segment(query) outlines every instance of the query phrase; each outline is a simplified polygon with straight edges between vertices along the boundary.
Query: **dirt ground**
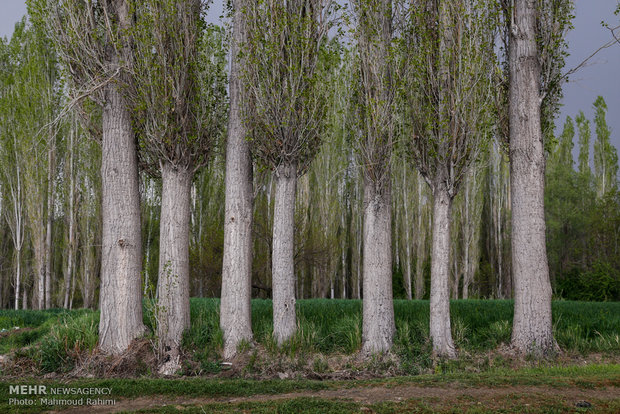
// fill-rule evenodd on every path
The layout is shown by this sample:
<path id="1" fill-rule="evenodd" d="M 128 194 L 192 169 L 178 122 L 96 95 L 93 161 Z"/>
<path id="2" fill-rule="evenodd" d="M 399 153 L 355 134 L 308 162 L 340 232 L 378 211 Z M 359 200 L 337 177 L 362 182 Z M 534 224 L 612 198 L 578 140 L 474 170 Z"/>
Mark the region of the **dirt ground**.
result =
<path id="1" fill-rule="evenodd" d="M 367 405 L 383 402 L 400 402 L 411 400 L 422 402 L 428 407 L 435 409 L 446 409 L 458 403 L 459 406 L 470 407 L 477 405 L 491 410 L 502 408 L 502 402 L 507 397 L 518 403 L 521 399 L 524 408 L 528 407 L 528 401 L 544 400 L 546 396 L 553 396 L 555 400 L 560 399 L 569 407 L 576 407 L 581 401 L 608 401 L 620 399 L 620 387 L 607 387 L 603 389 L 555 388 L 533 386 L 481 387 L 474 388 L 466 387 L 423 387 L 411 385 L 398 385 L 396 386 L 378 386 L 298 392 L 275 395 L 259 395 L 248 397 L 216 398 L 173 398 L 161 396 L 153 396 L 130 399 L 117 399 L 115 406 L 78 407 L 61 411 L 47 411 L 51 413 L 116 413 L 168 406 L 179 407 L 188 405 L 195 406 L 217 403 L 265 402 L 306 397 L 312 397 L 338 401 L 354 402 Z M 371 409 L 362 407 L 362 411 L 371 412 Z"/>

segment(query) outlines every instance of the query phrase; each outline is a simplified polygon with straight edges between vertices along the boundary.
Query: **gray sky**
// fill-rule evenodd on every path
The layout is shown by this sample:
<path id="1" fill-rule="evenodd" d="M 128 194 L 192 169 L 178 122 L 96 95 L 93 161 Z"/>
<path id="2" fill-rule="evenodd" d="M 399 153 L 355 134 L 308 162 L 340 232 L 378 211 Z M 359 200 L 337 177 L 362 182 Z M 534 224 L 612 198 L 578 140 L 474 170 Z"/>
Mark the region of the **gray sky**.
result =
<path id="1" fill-rule="evenodd" d="M 563 86 L 564 96 L 560 114 L 556 122 L 556 133 L 560 133 L 566 117 L 570 116 L 574 119 L 579 110 L 583 110 L 586 117 L 593 122 L 594 115 L 593 104 L 598 95 L 603 96 L 608 106 L 607 121 L 611 129 L 611 141 L 616 148 L 620 148 L 620 43 L 598 53 L 586 66 L 571 76 L 568 83 Z M 606 21 L 613 27 L 620 24 L 620 17 L 613 14 L 619 0 L 576 0 L 575 18 L 573 22 L 574 28 L 567 36 L 570 56 L 566 59 L 566 70 L 575 67 L 597 49 L 611 39 L 610 31 L 601 26 L 601 21 Z M 575 139 L 575 159 L 577 152 L 577 143 Z M 592 134 L 594 139 L 594 129 L 592 125 Z"/>
<path id="2" fill-rule="evenodd" d="M 567 115 L 574 118 L 579 110 L 583 110 L 587 118 L 593 120 L 592 105 L 598 95 L 603 95 L 609 108 L 607 119 L 612 130 L 611 139 L 616 148 L 620 148 L 620 74 L 620 43 L 610 48 L 602 51 L 585 67 L 575 73 L 564 87 L 563 106 L 557 122 L 557 129 L 559 133 Z M 611 38 L 608 30 L 602 27 L 600 23 L 604 20 L 615 26 L 619 23 L 620 17 L 612 15 L 619 0 L 576 0 L 574 28 L 568 35 L 569 49 L 570 55 L 567 60 L 566 70 L 577 65 L 599 47 Z M 0 36 L 11 36 L 15 24 L 26 12 L 25 0 L 0 0 L 1 5 L 0 20 Z M 218 21 L 223 9 L 223 0 L 214 0 L 209 13 L 210 20 Z"/>

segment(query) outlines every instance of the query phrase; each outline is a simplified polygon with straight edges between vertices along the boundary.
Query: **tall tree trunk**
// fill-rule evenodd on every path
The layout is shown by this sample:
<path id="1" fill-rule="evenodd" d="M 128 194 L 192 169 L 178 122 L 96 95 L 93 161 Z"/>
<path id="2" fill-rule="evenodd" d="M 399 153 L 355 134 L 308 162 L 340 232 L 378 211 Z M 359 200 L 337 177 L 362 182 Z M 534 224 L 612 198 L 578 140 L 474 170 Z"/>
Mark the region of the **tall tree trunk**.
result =
<path id="1" fill-rule="evenodd" d="M 102 114 L 103 135 L 102 140 L 102 255 L 100 301 L 99 347 L 104 352 L 114 354 L 123 352 L 133 340 L 145 332 L 142 316 L 141 275 L 142 260 L 139 181 L 137 157 L 134 133 L 127 102 L 118 83 L 109 83 L 104 90 L 105 103 Z M 121 30 L 127 30 L 131 27 L 128 1 L 124 0 L 114 0 L 109 6 L 118 17 Z M 112 69 L 120 68 L 122 58 L 113 52 L 108 63 Z"/>
<path id="2" fill-rule="evenodd" d="M 16 252 L 16 256 L 15 291 L 15 310 L 19 310 L 19 299 L 21 284 L 21 249 L 17 249 Z"/>
<path id="3" fill-rule="evenodd" d="M 404 195 L 403 200 L 405 217 L 405 268 L 404 277 L 406 296 L 408 300 L 412 300 L 412 290 L 411 267 L 411 255 L 410 226 L 408 208 L 409 210 L 409 202 L 407 182 L 407 167 L 404 160 L 402 169 L 403 173 L 402 188 Z"/>
<path id="4" fill-rule="evenodd" d="M 473 198 L 475 203 L 475 194 L 476 188 L 475 181 L 476 175 L 474 171 L 470 176 L 466 178 L 464 192 L 464 203 L 463 238 L 464 240 L 462 261 L 463 267 L 463 276 L 462 299 L 468 299 L 469 293 L 469 286 L 471 282 L 470 275 L 470 242 L 472 242 L 472 233 L 475 232 L 472 221 L 477 224 L 477 221 L 470 217 L 470 199 Z M 473 190 L 474 194 L 470 194 Z M 471 182 L 473 180 L 473 185 Z"/>
<path id="5" fill-rule="evenodd" d="M 55 146 L 53 140 L 48 151 L 48 183 L 47 214 L 45 249 L 45 308 L 48 309 L 52 306 L 51 298 L 52 294 L 52 234 L 54 210 L 54 197 L 55 187 L 54 183 L 55 157 Z"/>
<path id="6" fill-rule="evenodd" d="M 495 236 L 496 240 L 497 258 L 498 279 L 497 284 L 497 291 L 496 298 L 504 298 L 503 292 L 504 292 L 503 284 L 504 280 L 503 263 L 503 245 L 502 222 L 502 217 L 501 213 L 502 209 L 502 197 L 501 186 L 500 188 L 500 196 L 497 207 L 496 212 L 496 224 L 495 228 L 496 232 Z"/>
<path id="7" fill-rule="evenodd" d="M 367 354 L 384 352 L 389 351 L 392 346 L 395 327 L 392 286 L 391 197 L 390 182 L 389 178 L 381 183 L 376 183 L 365 177 L 364 184 L 363 260 L 363 315 L 362 352 Z M 388 178 L 390 173 L 385 173 Z"/>
<path id="8" fill-rule="evenodd" d="M 141 255 L 140 202 L 137 160 L 134 135 L 128 110 L 123 96 L 117 85 L 111 84 L 106 87 L 106 103 L 103 109 L 102 174 L 102 264 L 101 270 L 99 344 L 101 350 L 107 353 L 117 354 L 126 350 L 132 340 L 143 334 L 145 330 L 142 319 L 141 282 Z"/>
<path id="9" fill-rule="evenodd" d="M 346 254 L 346 250 L 347 234 L 345 224 L 345 216 L 346 212 L 344 209 L 341 213 L 341 224 L 342 228 L 341 233 L 342 241 L 340 245 L 341 251 L 341 264 L 342 270 L 341 277 L 342 281 L 341 292 L 341 298 L 346 300 L 347 296 L 347 292 L 346 288 L 347 280 Z"/>
<path id="10" fill-rule="evenodd" d="M 424 296 L 424 263 L 426 250 L 425 245 L 426 237 L 422 235 L 427 234 L 423 230 L 424 223 L 423 218 L 423 214 L 424 208 L 422 204 L 422 177 L 417 173 L 416 183 L 417 183 L 418 206 L 417 210 L 417 232 L 416 255 L 415 289 L 415 300 L 421 300 Z"/>
<path id="11" fill-rule="evenodd" d="M 246 139 L 247 131 L 243 121 L 243 113 L 244 89 L 240 80 L 241 69 L 239 59 L 239 50 L 247 37 L 244 13 L 245 0 L 233 0 L 233 37 L 231 46 L 230 97 L 230 109 L 226 155 L 226 179 L 224 242 L 220 315 L 220 326 L 223 331 L 224 347 L 223 357 L 228 359 L 235 355 L 239 342 L 252 340 L 251 315 L 252 232 L 253 207 L 252 164 L 248 143 Z"/>
<path id="12" fill-rule="evenodd" d="M 81 265 L 82 279 L 81 291 L 83 300 L 82 307 L 85 308 L 90 308 L 92 305 L 91 292 L 92 278 L 95 276 L 91 274 L 92 262 L 93 259 L 90 235 L 89 233 L 90 229 L 86 227 L 85 235 L 85 241 L 81 259 L 82 267 Z"/>
<path id="13" fill-rule="evenodd" d="M 452 252 L 451 256 L 452 270 L 452 277 L 451 298 L 456 300 L 459 296 L 459 289 L 461 274 L 459 267 L 458 258 L 458 241 L 455 239 L 452 244 Z M 457 231 L 452 232 L 458 234 Z"/>
<path id="14" fill-rule="evenodd" d="M 273 224 L 273 245 L 272 268 L 274 336 L 279 346 L 295 334 L 296 328 L 294 254 L 294 221 L 297 172 L 296 164 L 281 164 L 276 170 L 275 175 L 276 187 Z"/>
<path id="15" fill-rule="evenodd" d="M 69 300 L 71 284 L 72 277 L 74 272 L 73 269 L 73 260 L 74 258 L 70 247 L 67 260 L 67 272 L 65 276 L 64 297 L 63 308 L 68 309 L 69 307 Z M 69 243 L 72 244 L 73 242 L 71 234 Z M 74 232 L 72 226 L 70 226 L 70 233 Z"/>
<path id="16" fill-rule="evenodd" d="M 362 272 L 363 250 L 363 213 L 359 208 L 362 195 L 360 187 L 361 178 L 359 174 L 356 186 L 356 229 L 355 236 L 357 257 L 356 266 L 356 280 L 355 299 L 362 299 L 362 290 L 363 280 Z"/>
<path id="17" fill-rule="evenodd" d="M 44 229 L 39 221 L 36 231 L 38 233 L 36 237 L 32 237 L 34 259 L 35 282 L 36 290 L 32 289 L 35 296 L 35 303 L 33 303 L 33 309 L 41 310 L 44 309 L 45 303 L 45 254 L 44 233 Z M 43 212 L 43 206 L 41 206 L 41 212 Z"/>
<path id="18" fill-rule="evenodd" d="M 159 351 L 167 363 L 162 368 L 166 374 L 173 374 L 179 367 L 180 347 L 183 333 L 190 325 L 189 288 L 189 255 L 190 209 L 190 199 L 192 175 L 190 171 L 181 167 L 176 167 L 168 163 L 163 163 L 161 168 L 162 183 L 160 233 L 159 273 L 157 288 L 158 303 L 157 308 L 157 330 Z"/>
<path id="19" fill-rule="evenodd" d="M 69 228 L 67 256 L 67 271 L 65 277 L 64 306 L 62 306 L 66 309 L 70 307 L 70 302 L 69 304 L 71 284 L 73 278 L 75 263 L 75 250 L 76 246 L 75 233 L 76 222 L 75 217 L 75 182 L 74 165 L 75 137 L 76 130 L 72 130 L 70 133 L 70 138 L 69 149 L 70 153 L 69 164 L 69 206 Z"/>
<path id="20" fill-rule="evenodd" d="M 430 319 L 430 334 L 433 344 L 433 351 L 435 355 L 450 358 L 456 358 L 456 352 L 452 338 L 450 321 L 449 282 L 450 232 L 450 215 L 452 200 L 444 183 L 438 179 L 434 189 L 432 242 L 431 263 Z"/>
<path id="21" fill-rule="evenodd" d="M 515 299 L 512 344 L 517 350 L 540 356 L 551 354 L 555 349 L 552 329 L 551 290 L 545 240 L 544 193 L 545 160 L 541 128 L 540 89 L 541 69 L 538 59 L 536 32 L 537 1 L 515 0 L 514 21 L 511 28 L 509 63 L 510 71 L 510 136 L 512 223 L 512 263 Z"/>
<path id="22" fill-rule="evenodd" d="M 73 309 L 73 302 L 75 294 L 76 282 L 76 273 L 74 270 L 71 282 L 71 290 L 69 304 L 69 309 Z"/>

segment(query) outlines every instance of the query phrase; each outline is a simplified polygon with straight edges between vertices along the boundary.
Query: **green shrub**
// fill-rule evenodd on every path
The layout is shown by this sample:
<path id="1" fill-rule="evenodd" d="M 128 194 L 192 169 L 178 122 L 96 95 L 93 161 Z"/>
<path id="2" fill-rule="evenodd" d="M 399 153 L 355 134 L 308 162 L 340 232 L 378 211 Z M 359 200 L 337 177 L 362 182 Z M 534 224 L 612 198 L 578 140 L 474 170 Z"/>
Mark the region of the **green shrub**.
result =
<path id="1" fill-rule="evenodd" d="M 620 300 L 620 273 L 607 262 L 596 261 L 590 270 L 584 272 L 577 269 L 573 269 L 567 272 L 558 280 L 556 289 L 562 298 L 571 300 L 586 301 L 616 301 Z"/>
<path id="2" fill-rule="evenodd" d="M 98 338 L 98 328 L 99 316 L 98 312 L 89 312 L 75 315 L 69 314 L 63 314 L 59 319 L 58 323 L 51 326 L 49 333 L 43 337 L 37 345 L 32 350 L 33 359 L 37 361 L 40 369 L 44 372 L 68 372 L 73 368 L 77 359 L 82 353 L 93 350 L 97 344 Z"/>

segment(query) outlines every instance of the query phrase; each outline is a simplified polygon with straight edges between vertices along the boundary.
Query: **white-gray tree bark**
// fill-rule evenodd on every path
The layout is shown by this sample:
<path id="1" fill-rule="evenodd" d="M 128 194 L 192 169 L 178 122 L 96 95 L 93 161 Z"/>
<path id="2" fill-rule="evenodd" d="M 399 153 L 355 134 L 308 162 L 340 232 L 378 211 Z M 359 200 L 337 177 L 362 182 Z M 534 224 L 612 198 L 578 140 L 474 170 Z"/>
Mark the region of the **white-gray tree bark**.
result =
<path id="1" fill-rule="evenodd" d="M 230 108 L 226 154 L 226 183 L 223 262 L 220 313 L 220 326 L 223 332 L 224 346 L 223 358 L 228 359 L 236 354 L 240 341 L 252 341 L 251 314 L 252 233 L 253 207 L 252 162 L 248 143 L 246 139 L 247 133 L 243 120 L 244 89 L 240 80 L 240 72 L 239 51 L 246 38 L 244 0 L 233 0 L 233 37 L 231 45 L 230 97 Z"/>
<path id="2" fill-rule="evenodd" d="M 159 265 L 159 272 L 157 288 L 157 327 L 158 343 L 160 354 L 164 359 L 162 368 L 166 374 L 171 374 L 180 368 L 179 360 L 182 337 L 183 333 L 190 325 L 189 288 L 189 243 L 190 221 L 190 200 L 192 173 L 182 167 L 177 167 L 167 163 L 162 163 L 161 171 L 162 177 Z"/>
<path id="3" fill-rule="evenodd" d="M 551 306 L 551 290 L 545 240 L 544 192 L 545 164 L 543 140 L 541 128 L 541 93 L 540 89 L 541 69 L 538 58 L 536 31 L 537 2 L 514 0 L 514 21 L 511 27 L 509 55 L 510 85 L 509 97 L 512 225 L 512 262 L 515 302 L 512 339 L 512 344 L 518 351 L 540 355 L 548 355 L 554 351 Z"/>
<path id="4" fill-rule="evenodd" d="M 362 352 L 366 354 L 379 353 L 389 351 L 392 346 L 395 329 L 392 284 L 391 195 L 389 178 L 378 184 L 366 179 L 364 185 L 363 257 L 363 307 Z"/>
<path id="5" fill-rule="evenodd" d="M 100 301 L 99 347 L 104 352 L 114 354 L 122 353 L 133 340 L 143 334 L 145 330 L 142 318 L 141 275 L 141 253 L 140 202 L 137 159 L 134 134 L 127 105 L 117 84 L 110 84 L 106 88 L 103 112 L 102 167 L 102 256 Z"/>
<path id="6" fill-rule="evenodd" d="M 135 138 L 127 100 L 118 82 L 109 82 L 104 89 L 104 102 L 102 112 L 102 165 L 101 169 L 102 185 L 102 254 L 100 302 L 99 347 L 105 353 L 118 354 L 127 349 L 131 342 L 145 332 L 142 316 L 141 275 L 142 262 L 141 257 L 142 252 L 138 166 Z M 121 31 L 130 29 L 129 3 L 125 0 L 115 0 L 110 3 L 109 8 L 118 18 Z M 113 70 L 119 69 L 121 76 L 125 75 L 121 69 L 123 59 L 118 51 L 109 53 L 107 65 Z M 123 54 L 128 55 L 126 43 Z"/>
<path id="7" fill-rule="evenodd" d="M 433 219 L 431 265 L 430 314 L 430 334 L 433 345 L 433 353 L 438 356 L 450 358 L 456 358 L 456 352 L 452 338 L 450 321 L 449 284 L 450 276 L 449 272 L 450 242 L 450 214 L 452 201 L 445 184 L 438 180 L 434 187 L 433 196 Z"/>
<path id="8" fill-rule="evenodd" d="M 416 175 L 417 197 L 417 205 L 416 246 L 415 286 L 415 300 L 421 300 L 424 296 L 425 285 L 424 276 L 424 261 L 428 253 L 426 242 L 427 238 L 426 236 L 427 232 L 425 227 L 424 213 L 426 209 L 424 203 L 426 197 L 423 194 L 423 179 L 418 172 Z"/>
<path id="9" fill-rule="evenodd" d="M 411 245 L 409 209 L 409 202 L 407 182 L 407 166 L 403 160 L 403 165 L 402 170 L 403 172 L 402 189 L 404 193 L 403 202 L 404 206 L 405 232 L 405 265 L 404 280 L 406 296 L 408 300 L 412 300 L 412 277 L 411 272 L 412 268 L 411 259 L 411 253 L 412 247 Z"/>
<path id="10" fill-rule="evenodd" d="M 48 156 L 48 167 L 47 200 L 47 219 L 46 228 L 45 251 L 44 255 L 45 259 L 45 308 L 49 310 L 52 306 L 51 298 L 52 294 L 52 228 L 54 212 L 54 195 L 55 189 L 54 180 L 55 178 L 53 172 L 55 169 L 55 145 L 53 141 L 49 143 Z"/>
<path id="11" fill-rule="evenodd" d="M 296 301 L 295 296 L 294 251 L 295 212 L 297 169 L 296 164 L 282 164 L 275 170 L 275 191 L 273 229 L 272 277 L 273 297 L 273 318 L 274 330 L 273 334 L 276 342 L 280 345 L 292 338 L 296 331 L 297 326 L 295 305 Z"/>
<path id="12" fill-rule="evenodd" d="M 69 153 L 70 151 L 69 162 L 69 199 L 68 203 L 69 217 L 69 229 L 67 251 L 67 264 L 65 277 L 64 298 L 63 307 L 66 309 L 71 308 L 69 299 L 72 280 L 74 276 L 75 267 L 77 242 L 76 241 L 76 229 L 75 198 L 76 188 L 74 166 L 74 156 L 76 147 L 75 137 L 76 131 L 74 126 L 70 132 Z"/>

